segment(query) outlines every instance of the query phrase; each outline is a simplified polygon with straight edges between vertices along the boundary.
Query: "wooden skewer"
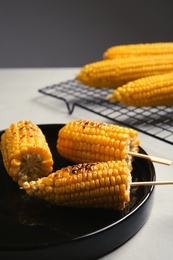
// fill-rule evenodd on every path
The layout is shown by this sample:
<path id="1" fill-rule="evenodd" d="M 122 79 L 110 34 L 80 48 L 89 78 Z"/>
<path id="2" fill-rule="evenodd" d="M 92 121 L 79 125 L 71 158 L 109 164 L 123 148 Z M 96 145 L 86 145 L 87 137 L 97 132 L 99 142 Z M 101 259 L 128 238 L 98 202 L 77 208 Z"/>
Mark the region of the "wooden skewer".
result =
<path id="1" fill-rule="evenodd" d="M 132 182 L 131 181 L 130 186 L 144 186 L 159 185 L 168 185 L 173 184 L 173 181 L 145 181 L 143 182 Z"/>
<path id="2" fill-rule="evenodd" d="M 171 165 L 172 163 L 172 161 L 170 160 L 165 159 L 152 156 L 146 155 L 147 154 L 137 153 L 129 151 L 128 154 L 133 156 L 136 157 L 147 159 L 151 160 L 150 161 L 158 163 L 167 165 Z"/>

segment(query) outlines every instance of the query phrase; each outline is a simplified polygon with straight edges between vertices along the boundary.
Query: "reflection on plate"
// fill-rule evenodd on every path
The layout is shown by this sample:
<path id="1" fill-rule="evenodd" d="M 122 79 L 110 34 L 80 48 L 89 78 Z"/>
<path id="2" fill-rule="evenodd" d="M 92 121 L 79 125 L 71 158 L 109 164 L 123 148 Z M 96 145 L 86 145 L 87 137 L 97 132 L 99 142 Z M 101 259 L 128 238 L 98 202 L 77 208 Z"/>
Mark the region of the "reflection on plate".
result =
<path id="1" fill-rule="evenodd" d="M 106 209 L 80 209 L 60 207 L 51 205 L 42 200 L 30 197 L 13 182 L 6 172 L 3 165 L 2 157 L 0 157 L 0 228 L 1 232 L 0 241 L 0 259 L 7 257 L 24 257 L 25 260 L 34 257 L 45 259 L 79 259 L 94 259 L 102 256 L 114 250 L 133 236 L 143 225 L 149 216 L 153 200 L 153 186 L 143 187 L 135 187 L 131 188 L 131 201 L 124 211 L 117 211 Z M 54 125 L 39 125 L 43 132 L 45 134 L 53 155 L 55 163 L 53 169 L 59 169 L 72 163 L 61 157 L 57 152 L 56 147 L 57 136 L 59 129 L 64 125 L 60 124 Z M 155 170 L 153 164 L 149 161 L 139 158 L 135 158 L 133 165 L 133 181 L 151 181 L 155 180 Z M 141 147 L 140 152 L 146 153 Z"/>

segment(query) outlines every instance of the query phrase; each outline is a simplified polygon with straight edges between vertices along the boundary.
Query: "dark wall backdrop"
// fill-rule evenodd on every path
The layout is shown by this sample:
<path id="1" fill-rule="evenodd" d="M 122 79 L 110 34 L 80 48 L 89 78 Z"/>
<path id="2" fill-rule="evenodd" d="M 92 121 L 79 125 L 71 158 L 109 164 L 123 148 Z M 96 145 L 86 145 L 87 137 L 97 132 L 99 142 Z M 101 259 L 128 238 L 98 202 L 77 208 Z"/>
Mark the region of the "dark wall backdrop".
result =
<path id="1" fill-rule="evenodd" d="M 163 0 L 165 1 L 155 0 L 98 0 L 0 0 L 0 68 L 17 67 L 80 67 L 87 63 L 102 59 L 103 52 L 109 47 L 114 45 L 123 44 L 162 41 L 173 41 L 173 15 L 172 0 Z"/>

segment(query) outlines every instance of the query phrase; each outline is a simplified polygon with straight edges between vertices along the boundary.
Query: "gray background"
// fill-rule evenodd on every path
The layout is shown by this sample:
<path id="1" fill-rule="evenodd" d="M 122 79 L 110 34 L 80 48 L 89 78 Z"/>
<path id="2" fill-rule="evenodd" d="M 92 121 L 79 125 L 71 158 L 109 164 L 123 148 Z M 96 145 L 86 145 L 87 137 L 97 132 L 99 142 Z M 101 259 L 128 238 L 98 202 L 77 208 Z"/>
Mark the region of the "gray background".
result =
<path id="1" fill-rule="evenodd" d="M 112 0 L 29 0 L 0 0 L 0 68 L 17 67 L 80 67 L 87 63 L 101 59 L 104 52 L 107 48 L 113 45 L 135 43 L 161 41 L 173 41 L 173 15 L 172 0 L 159 1 L 149 0 L 122 0 L 120 1 Z"/>

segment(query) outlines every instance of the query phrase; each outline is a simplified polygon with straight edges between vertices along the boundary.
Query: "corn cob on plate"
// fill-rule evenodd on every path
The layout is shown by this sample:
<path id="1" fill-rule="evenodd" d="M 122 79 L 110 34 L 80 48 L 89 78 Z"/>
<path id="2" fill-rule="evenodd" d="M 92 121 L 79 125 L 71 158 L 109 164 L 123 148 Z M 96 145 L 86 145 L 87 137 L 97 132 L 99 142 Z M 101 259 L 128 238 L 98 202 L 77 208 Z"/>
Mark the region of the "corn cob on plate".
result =
<path id="1" fill-rule="evenodd" d="M 114 160 L 120 160 L 125 159 L 130 167 L 132 158 L 128 153 L 129 151 L 138 153 L 138 149 L 140 142 L 137 131 L 131 128 L 123 127 L 118 125 L 92 121 L 90 120 L 77 120 L 67 123 L 59 132 L 57 143 L 57 149 L 62 156 L 76 163 L 93 162 L 100 162 Z"/>
<path id="2" fill-rule="evenodd" d="M 40 128 L 29 120 L 25 120 L 15 123 L 11 124 L 10 127 L 5 130 L 1 137 L 0 147 L 5 167 L 8 173 L 13 179 L 13 180 L 17 182 L 21 185 L 24 181 L 37 179 L 37 178 L 42 176 L 46 176 L 52 171 L 53 167 L 53 161 L 51 153 L 45 137 Z"/>
<path id="3" fill-rule="evenodd" d="M 0 245 L 0 257 L 7 255 L 11 257 L 15 255 L 22 257 L 26 256 L 31 257 L 44 253 L 45 259 L 49 259 L 51 249 L 52 258 L 56 260 L 57 256 L 61 259 L 91 259 L 100 257 L 115 249 L 132 237 L 143 225 L 149 216 L 153 201 L 153 186 L 141 187 L 132 187 L 130 194 L 130 201 L 124 210 L 118 211 L 109 209 L 79 208 L 71 208 L 52 205 L 38 198 L 27 195 L 25 191 L 20 189 L 17 183 L 12 181 L 12 179 L 6 172 L 1 155 L 0 160 L 1 177 L 0 184 L 1 203 L 0 206 L 0 226 L 1 230 Z M 45 135 L 53 156 L 54 162 L 54 171 L 73 164 L 69 161 L 59 155 L 56 148 L 57 135 L 59 131 L 64 125 L 42 125 L 39 126 Z M 150 181 L 155 180 L 155 171 L 152 162 L 138 158 L 133 161 L 132 181 Z M 140 152 L 145 153 L 145 151 L 139 146 Z"/>

